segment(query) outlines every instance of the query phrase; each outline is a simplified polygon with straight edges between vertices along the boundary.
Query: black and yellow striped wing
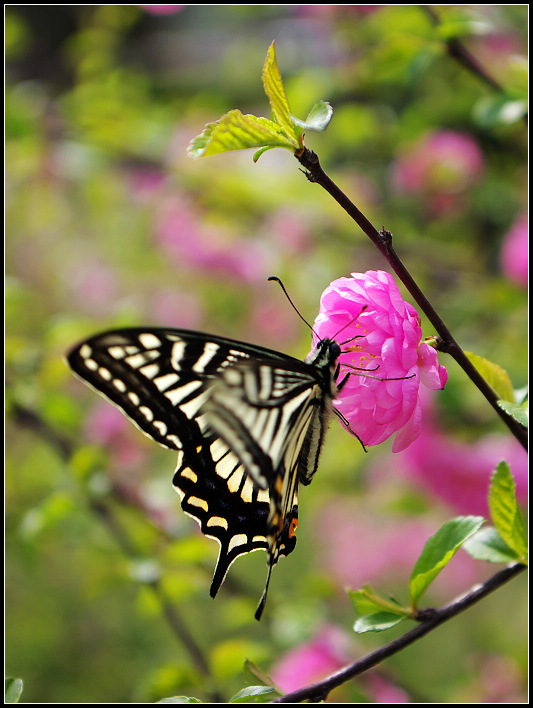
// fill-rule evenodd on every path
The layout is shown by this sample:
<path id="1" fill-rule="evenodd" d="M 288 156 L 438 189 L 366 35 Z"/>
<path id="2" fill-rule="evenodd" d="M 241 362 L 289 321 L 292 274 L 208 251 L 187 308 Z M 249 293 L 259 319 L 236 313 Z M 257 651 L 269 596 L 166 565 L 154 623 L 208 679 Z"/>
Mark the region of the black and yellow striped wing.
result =
<path id="1" fill-rule="evenodd" d="M 180 496 L 183 510 L 198 522 L 203 533 L 219 542 L 220 550 L 210 592 L 215 597 L 230 566 L 238 556 L 257 550 L 266 550 L 268 555 L 267 585 L 255 617 L 260 618 L 266 595 L 271 570 L 280 557 L 293 551 L 296 541 L 298 482 L 307 484 L 315 471 L 327 416 L 335 389 L 333 382 L 338 346 L 330 342 L 321 343 L 311 361 L 303 362 L 273 350 L 194 331 L 158 328 L 116 330 L 97 335 L 79 344 L 68 354 L 68 364 L 78 376 L 121 409 L 144 433 L 163 446 L 178 451 L 178 461 L 173 483 Z"/>

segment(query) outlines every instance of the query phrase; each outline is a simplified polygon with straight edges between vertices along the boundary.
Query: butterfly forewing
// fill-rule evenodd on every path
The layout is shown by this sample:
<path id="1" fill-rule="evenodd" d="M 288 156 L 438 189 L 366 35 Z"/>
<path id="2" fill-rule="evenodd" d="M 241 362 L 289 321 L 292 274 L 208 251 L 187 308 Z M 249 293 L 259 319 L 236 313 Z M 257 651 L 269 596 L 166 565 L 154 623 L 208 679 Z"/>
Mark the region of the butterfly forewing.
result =
<path id="1" fill-rule="evenodd" d="M 120 408 L 145 434 L 164 446 L 178 451 L 178 462 L 173 482 L 180 495 L 183 510 L 198 522 L 203 533 L 219 542 L 220 552 L 211 587 L 211 596 L 215 596 L 232 562 L 240 555 L 257 550 L 268 550 L 267 588 L 271 570 L 281 555 L 288 555 L 294 548 L 296 540 L 298 481 L 308 484 L 314 473 L 335 388 L 333 381 L 338 346 L 330 342 L 322 342 L 311 360 L 303 362 L 273 350 L 193 331 L 157 328 L 112 331 L 94 336 L 73 349 L 68 356 L 68 362 L 77 375 Z M 266 587 L 256 617 L 260 616 L 266 596 Z"/>

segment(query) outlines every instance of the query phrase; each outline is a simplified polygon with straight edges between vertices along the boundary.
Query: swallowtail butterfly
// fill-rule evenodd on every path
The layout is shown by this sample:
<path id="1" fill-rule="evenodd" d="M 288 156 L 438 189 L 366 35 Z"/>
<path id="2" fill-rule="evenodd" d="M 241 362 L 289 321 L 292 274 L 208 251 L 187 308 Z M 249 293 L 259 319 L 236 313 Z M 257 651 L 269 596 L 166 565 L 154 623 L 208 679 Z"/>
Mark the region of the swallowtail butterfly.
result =
<path id="1" fill-rule="evenodd" d="M 173 483 L 180 496 L 183 510 L 198 522 L 203 533 L 219 542 L 220 550 L 210 590 L 211 597 L 215 597 L 232 563 L 238 556 L 260 549 L 267 550 L 268 573 L 264 591 L 255 615 L 259 620 L 265 603 L 271 571 L 280 556 L 287 556 L 295 548 L 298 517 L 297 486 L 309 484 L 316 470 L 320 450 L 336 393 L 337 360 L 341 349 L 335 341 L 324 339 L 305 361 L 259 346 L 188 330 L 159 328 L 137 328 L 104 332 L 81 343 L 68 354 L 68 362 L 75 374 L 118 407 L 150 438 L 179 454 Z"/>

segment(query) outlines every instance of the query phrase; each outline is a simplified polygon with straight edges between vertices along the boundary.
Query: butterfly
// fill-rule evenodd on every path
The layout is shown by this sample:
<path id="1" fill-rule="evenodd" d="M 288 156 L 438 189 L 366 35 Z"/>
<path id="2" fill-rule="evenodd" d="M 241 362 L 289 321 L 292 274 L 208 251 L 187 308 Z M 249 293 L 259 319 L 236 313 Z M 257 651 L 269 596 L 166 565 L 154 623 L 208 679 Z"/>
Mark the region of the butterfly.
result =
<path id="1" fill-rule="evenodd" d="M 236 557 L 258 550 L 266 550 L 268 571 L 264 590 L 255 614 L 256 619 L 260 619 L 266 600 L 272 569 L 281 556 L 288 556 L 295 549 L 298 518 L 298 486 L 310 484 L 317 468 L 320 451 L 337 392 L 338 358 L 342 350 L 334 340 L 323 339 L 305 361 L 264 347 L 190 330 L 146 327 L 115 330 L 98 334 L 77 345 L 67 355 L 68 364 L 76 375 L 123 411 L 141 431 L 160 444 L 177 452 L 178 460 L 172 483 L 180 496 L 183 511 L 197 521 L 203 534 L 218 541 L 220 548 L 210 590 L 214 598 Z"/>

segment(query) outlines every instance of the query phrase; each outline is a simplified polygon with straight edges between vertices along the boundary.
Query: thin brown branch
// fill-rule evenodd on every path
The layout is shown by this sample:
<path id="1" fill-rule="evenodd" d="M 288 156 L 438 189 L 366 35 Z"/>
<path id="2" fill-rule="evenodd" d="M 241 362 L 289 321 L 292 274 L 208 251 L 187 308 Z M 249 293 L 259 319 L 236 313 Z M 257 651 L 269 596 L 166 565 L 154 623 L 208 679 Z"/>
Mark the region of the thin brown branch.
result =
<path id="1" fill-rule="evenodd" d="M 498 92 L 504 92 L 503 88 L 488 72 L 463 44 L 458 38 L 451 38 L 444 41 L 449 55 L 453 58 L 471 73 L 492 89 Z M 429 17 L 434 26 L 439 26 L 441 22 L 440 18 L 432 6 L 422 5 L 421 7 Z"/>
<path id="2" fill-rule="evenodd" d="M 173 603 L 168 599 L 157 579 L 144 582 L 151 589 L 158 601 L 162 611 L 173 634 L 185 648 L 193 664 L 199 673 L 207 680 L 211 677 L 210 669 L 206 658 L 202 650 L 189 630 L 185 621 Z M 60 435 L 36 412 L 16 402 L 12 402 L 11 409 L 14 421 L 20 426 L 29 429 L 41 437 L 57 451 L 63 461 L 68 464 L 72 456 L 74 449 L 72 444 Z M 126 557 L 134 559 L 140 557 L 138 550 L 131 538 L 119 522 L 110 505 L 104 499 L 88 497 L 88 506 L 104 525 L 121 551 Z M 215 702 L 223 702 L 217 693 L 213 692 L 208 696 Z"/>
<path id="3" fill-rule="evenodd" d="M 515 563 L 505 568 L 494 575 L 484 583 L 473 588 L 468 592 L 442 608 L 426 613 L 430 617 L 419 624 L 411 630 L 382 647 L 320 681 L 306 687 L 294 691 L 272 701 L 274 703 L 296 703 L 304 701 L 315 702 L 324 700 L 332 690 L 361 674 L 413 643 L 443 623 L 459 614 L 478 602 L 483 598 L 497 589 L 514 577 L 525 570 L 525 566 L 519 563 Z"/>

